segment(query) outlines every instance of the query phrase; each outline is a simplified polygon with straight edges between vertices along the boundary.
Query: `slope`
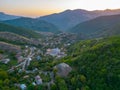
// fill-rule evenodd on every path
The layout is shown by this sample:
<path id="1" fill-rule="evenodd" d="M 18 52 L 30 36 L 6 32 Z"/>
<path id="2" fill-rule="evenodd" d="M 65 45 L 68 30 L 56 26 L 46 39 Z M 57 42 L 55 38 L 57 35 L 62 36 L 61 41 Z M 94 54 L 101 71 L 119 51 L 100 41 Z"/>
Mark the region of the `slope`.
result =
<path id="1" fill-rule="evenodd" d="M 102 30 L 104 31 L 99 31 L 91 34 L 87 37 L 91 38 L 95 38 L 106 37 L 117 35 L 119 35 L 120 33 L 120 23 L 117 24 L 112 26 L 111 26 L 107 29 Z"/>
<path id="2" fill-rule="evenodd" d="M 3 22 L 11 25 L 12 25 L 21 27 L 30 29 L 44 32 L 51 32 L 56 33 L 60 32 L 56 26 L 52 24 L 45 21 L 36 19 L 28 18 L 18 18 L 20 19 L 8 20 Z"/>
<path id="3" fill-rule="evenodd" d="M 6 14 L 2 12 L 0 12 L 0 21 L 8 20 L 17 19 L 15 18 L 20 18 L 20 16 L 18 16 Z"/>
<path id="4" fill-rule="evenodd" d="M 40 36 L 41 35 L 31 30 L 26 29 L 22 28 L 9 25 L 2 23 L 0 23 L 0 32 L 10 32 L 23 36 L 30 38 L 39 38 Z"/>
<path id="5" fill-rule="evenodd" d="M 57 26 L 63 31 L 67 30 L 67 29 L 71 28 L 76 25 L 82 22 L 93 19 L 100 16 L 111 15 L 120 14 L 120 9 L 114 10 L 107 10 L 109 9 L 105 10 L 101 10 L 89 11 L 81 9 L 76 9 L 74 10 L 67 10 L 62 12 L 49 15 L 41 17 L 38 18 L 38 19 L 47 21 L 48 22 L 52 23 Z"/>
<path id="6" fill-rule="evenodd" d="M 120 65 L 120 36 L 115 36 L 113 37 L 100 39 L 92 40 L 82 41 L 74 45 L 69 48 L 69 56 L 63 60 L 63 61 L 67 63 L 71 66 L 72 66 L 73 70 L 67 78 L 68 79 L 65 79 L 67 83 L 69 90 L 77 90 L 75 89 L 84 90 L 119 90 L 120 88 L 120 69 L 119 71 Z"/>
<path id="7" fill-rule="evenodd" d="M 81 23 L 70 29 L 68 31 L 75 33 L 78 33 L 87 34 L 85 35 L 90 34 L 98 32 L 101 32 L 105 30 L 106 29 L 110 29 L 112 25 L 113 26 L 119 23 L 120 23 L 120 15 L 111 15 L 109 16 L 102 16 L 88 21 Z"/>
<path id="8" fill-rule="evenodd" d="M 18 44 L 16 45 L 28 44 L 32 44 L 32 41 L 29 39 L 25 37 L 21 36 L 20 35 L 8 32 L 0 32 L 0 41 L 7 42 L 7 43 L 16 44 L 14 45 Z"/>

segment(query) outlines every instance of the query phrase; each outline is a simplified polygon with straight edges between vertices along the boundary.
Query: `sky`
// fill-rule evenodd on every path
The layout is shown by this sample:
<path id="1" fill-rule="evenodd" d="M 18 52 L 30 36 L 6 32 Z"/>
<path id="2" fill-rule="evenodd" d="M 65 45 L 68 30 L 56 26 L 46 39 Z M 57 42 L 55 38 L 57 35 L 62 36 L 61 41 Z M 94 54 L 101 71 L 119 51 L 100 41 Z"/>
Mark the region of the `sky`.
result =
<path id="1" fill-rule="evenodd" d="M 50 14 L 55 13 L 61 12 L 68 9 L 74 10 L 75 9 L 82 9 L 91 10 L 89 11 L 93 10 L 97 10 L 112 9 L 120 9 L 120 0 L 0 0 L 0 12 L 4 12 L 10 14 L 23 16 L 34 17 L 42 16 Z"/>

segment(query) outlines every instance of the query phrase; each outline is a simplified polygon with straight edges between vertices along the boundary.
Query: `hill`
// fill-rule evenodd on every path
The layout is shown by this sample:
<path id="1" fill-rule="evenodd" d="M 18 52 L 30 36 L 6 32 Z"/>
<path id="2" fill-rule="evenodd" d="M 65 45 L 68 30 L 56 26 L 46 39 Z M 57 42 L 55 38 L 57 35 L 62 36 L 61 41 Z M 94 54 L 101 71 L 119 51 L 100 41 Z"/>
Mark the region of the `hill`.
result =
<path id="1" fill-rule="evenodd" d="M 109 9 L 105 10 L 101 10 L 89 11 L 80 9 L 76 9 L 74 10 L 67 10 L 60 13 L 57 13 L 41 17 L 38 18 L 38 19 L 47 21 L 48 22 L 52 23 L 60 28 L 60 30 L 64 31 L 70 28 L 71 28 L 76 25 L 82 22 L 90 20 L 100 16 L 111 15 L 120 14 L 120 9 L 112 10 L 107 10 Z"/>
<path id="2" fill-rule="evenodd" d="M 11 25 L 18 26 L 23 28 L 35 30 L 43 32 L 47 32 L 58 33 L 60 32 L 56 26 L 52 24 L 45 21 L 36 19 L 28 18 L 19 18 L 17 19 L 4 21 L 4 23 L 10 24 Z"/>
<path id="3" fill-rule="evenodd" d="M 9 25 L 2 23 L 0 23 L 0 32 L 11 32 L 25 37 L 32 38 L 39 38 L 40 36 L 41 35 L 31 30 L 26 29 L 18 27 L 12 26 L 13 25 Z"/>
<path id="4" fill-rule="evenodd" d="M 2 12 L 0 12 L 0 21 L 8 20 L 20 18 L 20 16 L 10 15 L 6 14 Z"/>
<path id="5" fill-rule="evenodd" d="M 66 80 L 67 88 L 68 86 L 69 90 L 106 90 L 119 90 L 120 88 L 120 69 L 119 71 L 120 65 L 120 36 L 117 36 L 113 37 L 105 38 L 101 39 L 89 40 L 78 42 L 77 44 L 73 45 L 69 48 L 69 56 L 66 58 L 64 58 L 63 62 L 65 62 L 69 64 L 72 68 L 73 70 L 65 80 Z"/>
<path id="6" fill-rule="evenodd" d="M 107 37 L 116 35 L 120 35 L 120 23 L 119 23 L 115 25 L 114 25 L 107 29 L 102 30 L 104 31 L 99 31 L 89 35 L 88 37 L 90 38 L 94 38 Z"/>
<path id="7" fill-rule="evenodd" d="M 12 52 L 10 53 L 15 52 L 17 53 L 21 51 L 21 47 L 16 45 L 10 44 L 11 43 L 1 42 L 0 40 L 0 50 L 5 50 L 7 52 Z"/>
<path id="8" fill-rule="evenodd" d="M 8 32 L 0 32 L 0 41 L 3 41 L 9 43 L 17 45 L 15 44 L 19 45 L 24 44 L 32 44 L 32 41 L 29 39 L 23 36 L 20 36 L 20 35 Z"/>
<path id="9" fill-rule="evenodd" d="M 112 15 L 108 16 L 104 16 L 98 17 L 94 19 L 81 23 L 70 29 L 68 31 L 75 33 L 81 34 L 79 33 L 87 35 L 92 34 L 93 35 L 97 33 L 98 35 L 102 33 L 105 33 L 106 31 L 106 34 L 110 32 L 111 28 L 113 31 L 112 27 L 113 27 L 119 23 L 120 23 L 120 15 Z"/>

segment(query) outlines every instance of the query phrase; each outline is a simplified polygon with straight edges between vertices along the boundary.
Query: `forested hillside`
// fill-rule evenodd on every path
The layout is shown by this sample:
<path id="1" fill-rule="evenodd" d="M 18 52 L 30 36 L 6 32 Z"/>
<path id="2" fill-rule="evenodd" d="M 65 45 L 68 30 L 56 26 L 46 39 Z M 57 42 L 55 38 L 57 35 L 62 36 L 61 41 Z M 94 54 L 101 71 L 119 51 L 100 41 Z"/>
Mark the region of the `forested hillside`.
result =
<path id="1" fill-rule="evenodd" d="M 0 32 L 10 32 L 23 36 L 30 38 L 36 38 L 40 37 L 40 34 L 37 33 L 31 30 L 26 29 L 22 28 L 9 25 L 8 24 L 0 23 Z"/>
<path id="2" fill-rule="evenodd" d="M 98 17 L 94 19 L 81 23 L 70 29 L 68 31 L 75 33 L 88 35 L 89 34 L 93 34 L 98 32 L 104 32 L 104 30 L 109 29 L 107 30 L 111 29 L 111 27 L 118 24 L 119 22 L 120 24 L 120 15 L 113 15 L 109 16 L 104 16 Z M 99 34 L 101 33 L 97 33 Z"/>
<path id="3" fill-rule="evenodd" d="M 37 31 L 46 32 L 59 33 L 60 32 L 58 28 L 53 24 L 47 22 L 43 20 L 28 18 L 19 18 L 17 19 L 4 21 L 4 23 L 10 24 L 11 25 L 20 27 L 28 29 L 37 30 Z"/>
<path id="4" fill-rule="evenodd" d="M 111 9 L 102 10 L 98 10 L 90 11 L 82 9 L 68 10 L 70 9 L 66 10 L 62 12 L 49 15 L 43 16 L 44 17 L 39 17 L 38 19 L 47 21 L 48 22 L 52 23 L 58 27 L 60 28 L 60 30 L 64 31 L 73 27 L 80 23 L 87 21 L 88 21 L 95 18 L 100 16 L 115 15 L 120 14 L 120 9 L 110 10 Z"/>
<path id="5" fill-rule="evenodd" d="M 120 88 L 120 69 L 119 71 L 120 65 L 120 36 L 114 36 L 114 37 L 99 39 L 92 40 L 82 41 L 70 47 L 69 52 L 69 57 L 65 58 L 63 61 L 68 63 L 72 66 L 73 70 L 69 76 L 66 80 L 66 82 L 68 86 L 69 90 L 119 90 Z"/>

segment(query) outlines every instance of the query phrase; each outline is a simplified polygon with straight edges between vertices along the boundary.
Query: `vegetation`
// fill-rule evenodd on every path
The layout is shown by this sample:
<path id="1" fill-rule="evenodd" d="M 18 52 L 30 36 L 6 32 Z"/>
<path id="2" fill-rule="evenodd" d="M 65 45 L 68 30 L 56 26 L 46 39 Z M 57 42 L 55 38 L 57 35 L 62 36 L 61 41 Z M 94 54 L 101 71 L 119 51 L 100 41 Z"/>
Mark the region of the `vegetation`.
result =
<path id="1" fill-rule="evenodd" d="M 4 32 L 2 31 L 7 32 L 11 32 L 25 37 L 32 38 L 36 38 L 40 37 L 40 34 L 37 33 L 31 30 L 26 29 L 22 28 L 9 25 L 2 23 L 0 23 L 0 32 Z"/>
<path id="2" fill-rule="evenodd" d="M 119 24 L 120 22 L 120 15 L 111 15 L 109 16 L 104 16 L 98 17 L 94 19 L 87 21 L 84 22 L 79 24 L 72 28 L 67 31 L 71 31 L 70 32 L 81 34 L 80 33 L 84 35 L 88 35 L 87 36 L 91 34 L 92 34 L 91 37 L 105 36 L 110 35 L 110 36 L 115 35 L 117 35 L 115 33 L 111 33 L 111 31 L 114 32 L 112 31 L 116 32 L 120 32 L 117 30 L 112 29 L 115 27 L 117 27 L 119 26 L 116 24 Z M 114 26 L 116 25 L 117 25 L 117 26 Z"/>
<path id="3" fill-rule="evenodd" d="M 120 36 L 118 36 L 108 38 L 92 40 L 83 41 L 72 46 L 71 45 L 70 53 L 69 57 L 62 61 L 69 63 L 73 68 L 73 70 L 69 76 L 66 80 L 67 84 L 68 84 L 69 90 L 77 90 L 75 89 L 82 90 L 119 90 L 120 88 L 120 69 L 119 71 L 120 65 Z"/>
<path id="4" fill-rule="evenodd" d="M 28 29 L 40 31 L 45 32 L 59 33 L 60 32 L 57 27 L 53 24 L 47 22 L 43 20 L 28 18 L 19 18 L 17 19 L 4 21 L 4 23 L 11 24 L 9 25 L 17 26 Z"/>
<path id="5" fill-rule="evenodd" d="M 13 73 L 5 71 L 6 66 L 1 66 L 0 75 L 0 89 L 3 90 L 16 90 L 16 87 L 18 90 L 18 87 L 13 86 L 13 84 L 18 83 L 26 83 L 27 87 L 27 90 L 44 90 L 48 89 L 47 85 L 44 84 L 36 86 L 32 85 L 31 81 L 32 82 L 34 82 L 34 78 L 36 75 L 40 75 L 41 77 L 44 83 L 52 81 L 49 74 L 46 74 L 48 75 L 42 74 L 46 72 L 50 72 L 53 70 L 54 73 L 57 71 L 52 69 L 55 65 L 60 63 L 63 62 L 68 63 L 72 68 L 72 70 L 67 77 L 61 77 L 56 74 L 54 74 L 54 83 L 52 84 L 50 84 L 50 89 L 53 90 L 119 90 L 120 88 L 120 69 L 119 71 L 120 65 L 120 36 L 112 36 L 114 37 L 105 38 L 101 39 L 101 38 L 90 40 L 84 40 L 77 43 L 73 45 L 68 48 L 68 56 L 60 60 L 54 60 L 54 58 L 45 59 L 41 61 L 32 61 L 31 65 L 28 68 L 28 70 L 33 70 L 34 68 L 38 68 L 39 71 L 34 72 L 36 73 L 30 73 L 26 74 L 25 72 L 18 72 L 17 68 Z M 29 77 L 25 78 L 23 78 L 27 75 Z M 2 51 L 1 49 L 1 53 L 5 53 Z M 8 65 L 11 67 L 12 64 Z M 40 72 L 40 71 L 43 72 L 40 74 Z"/>

